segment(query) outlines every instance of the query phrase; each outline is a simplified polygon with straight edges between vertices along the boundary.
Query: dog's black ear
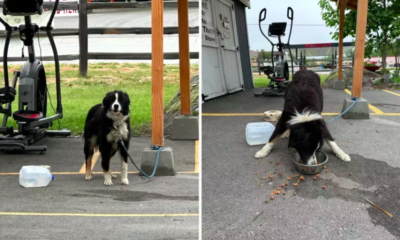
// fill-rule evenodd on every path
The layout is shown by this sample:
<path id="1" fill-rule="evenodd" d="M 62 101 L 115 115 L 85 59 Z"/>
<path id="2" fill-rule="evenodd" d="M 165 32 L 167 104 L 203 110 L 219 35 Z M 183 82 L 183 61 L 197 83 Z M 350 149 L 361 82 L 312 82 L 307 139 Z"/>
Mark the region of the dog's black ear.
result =
<path id="1" fill-rule="evenodd" d="M 111 104 L 110 103 L 111 98 L 110 93 L 107 93 L 105 97 L 103 99 L 103 106 L 107 107 Z"/>
<path id="2" fill-rule="evenodd" d="M 129 106 L 131 102 L 130 99 L 130 98 L 128 94 L 124 92 L 123 94 L 124 94 L 127 100 L 128 104 Z"/>
<path id="3" fill-rule="evenodd" d="M 103 106 L 106 106 L 107 102 L 107 93 L 106 95 L 103 99 L 103 103 L 102 101 Z"/>

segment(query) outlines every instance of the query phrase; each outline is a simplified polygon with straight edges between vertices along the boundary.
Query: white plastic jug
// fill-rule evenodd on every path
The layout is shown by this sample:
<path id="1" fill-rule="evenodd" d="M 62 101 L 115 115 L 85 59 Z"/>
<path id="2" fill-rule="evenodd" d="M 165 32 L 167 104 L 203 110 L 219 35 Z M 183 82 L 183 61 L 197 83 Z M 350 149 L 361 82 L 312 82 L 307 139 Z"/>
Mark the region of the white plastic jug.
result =
<path id="1" fill-rule="evenodd" d="M 50 182 L 50 181 L 54 179 L 54 175 L 50 173 L 49 169 L 44 166 L 23 166 L 20 171 L 19 177 L 19 181 L 20 185 L 26 188 L 37 187 L 47 187 Z"/>
<path id="2" fill-rule="evenodd" d="M 246 127 L 246 140 L 249 145 L 257 145 L 266 144 L 269 140 L 272 134 L 275 129 L 274 125 L 268 122 L 257 122 L 253 123 L 248 123 Z"/>

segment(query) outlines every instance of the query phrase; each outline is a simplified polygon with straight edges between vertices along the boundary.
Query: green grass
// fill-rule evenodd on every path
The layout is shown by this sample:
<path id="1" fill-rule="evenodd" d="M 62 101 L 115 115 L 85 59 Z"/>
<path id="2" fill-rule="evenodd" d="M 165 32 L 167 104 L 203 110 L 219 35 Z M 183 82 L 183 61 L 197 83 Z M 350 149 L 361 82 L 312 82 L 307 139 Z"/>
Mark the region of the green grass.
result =
<path id="1" fill-rule="evenodd" d="M 127 92 L 131 99 L 131 125 L 132 135 L 139 136 L 150 134 L 151 118 L 151 65 L 142 63 L 138 64 L 122 63 L 95 63 L 89 64 L 88 77 L 81 77 L 79 74 L 79 66 L 75 64 L 61 64 L 62 100 L 64 115 L 63 119 L 60 120 L 61 128 L 66 128 L 71 130 L 72 134 L 77 135 L 82 134 L 85 120 L 87 113 L 92 106 L 101 102 L 107 92 L 117 90 L 121 90 Z M 164 105 L 174 96 L 179 88 L 179 66 L 175 65 L 164 65 Z M 56 107 L 55 76 L 54 64 L 46 64 L 45 68 L 47 76 L 48 88 L 51 95 L 51 99 L 54 107 Z M 191 65 L 191 76 L 198 74 L 198 65 Z M 12 71 L 22 67 L 19 65 L 9 65 L 10 75 Z M 50 101 L 48 101 L 48 117 L 54 112 L 50 105 Z M 8 125 L 16 126 L 15 121 L 9 118 Z M 13 102 L 13 112 L 17 109 L 17 99 Z M 56 121 L 51 129 L 57 129 L 58 125 Z M 4 75 L 1 70 L 0 77 L 1 79 Z M 4 116 L 0 115 L 0 122 Z M 3 81 L 1 81 L 0 86 L 3 86 Z"/>
<path id="2" fill-rule="evenodd" d="M 255 88 L 261 88 L 266 87 L 269 83 L 270 81 L 266 75 L 261 75 L 260 77 L 257 73 L 257 75 L 253 75 L 254 83 Z M 323 84 L 328 76 L 327 74 L 320 74 L 321 84 Z M 292 76 L 293 75 L 290 75 L 290 80 Z"/>

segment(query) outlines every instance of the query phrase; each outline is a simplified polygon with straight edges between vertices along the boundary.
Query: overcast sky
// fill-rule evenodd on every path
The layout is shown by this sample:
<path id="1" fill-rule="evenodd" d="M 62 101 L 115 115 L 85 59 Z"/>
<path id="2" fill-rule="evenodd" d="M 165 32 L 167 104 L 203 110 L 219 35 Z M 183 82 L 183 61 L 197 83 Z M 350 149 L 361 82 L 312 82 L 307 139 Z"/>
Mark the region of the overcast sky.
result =
<path id="1" fill-rule="evenodd" d="M 293 28 L 290 43 L 293 44 L 318 43 L 324 43 L 335 42 L 329 33 L 334 30 L 325 26 L 325 23 L 321 15 L 321 10 L 318 4 L 318 0 L 251 0 L 251 9 L 246 10 L 250 47 L 251 50 L 258 50 L 262 49 L 267 50 L 271 49 L 271 45 L 269 43 L 261 34 L 258 25 L 259 12 L 260 12 L 262 8 L 267 8 L 267 17 L 262 24 L 270 24 L 272 22 L 288 22 L 286 30 L 286 36 L 282 39 L 286 44 L 290 28 L 290 23 L 287 17 L 287 7 L 292 7 L 294 14 Z M 262 28 L 266 34 L 268 31 L 268 26 L 266 25 Z M 352 41 L 351 37 L 347 37 L 344 41 Z M 273 38 L 273 43 L 277 42 L 277 38 Z"/>

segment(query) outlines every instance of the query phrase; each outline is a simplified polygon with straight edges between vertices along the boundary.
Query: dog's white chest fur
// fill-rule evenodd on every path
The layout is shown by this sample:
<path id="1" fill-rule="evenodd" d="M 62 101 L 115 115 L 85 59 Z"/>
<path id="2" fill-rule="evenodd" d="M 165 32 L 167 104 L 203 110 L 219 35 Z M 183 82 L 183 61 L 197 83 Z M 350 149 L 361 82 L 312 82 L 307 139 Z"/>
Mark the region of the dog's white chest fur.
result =
<path id="1" fill-rule="evenodd" d="M 118 141 L 121 136 L 124 140 L 127 140 L 128 136 L 128 128 L 126 123 L 124 122 L 117 126 L 114 126 L 118 129 L 112 129 L 108 135 L 107 133 L 107 141 L 111 143 L 114 143 Z"/>

